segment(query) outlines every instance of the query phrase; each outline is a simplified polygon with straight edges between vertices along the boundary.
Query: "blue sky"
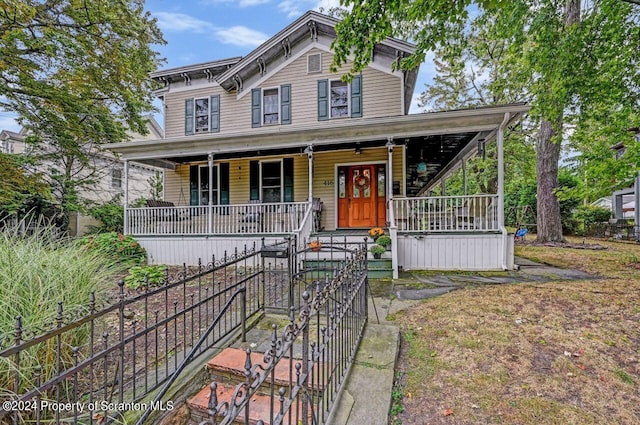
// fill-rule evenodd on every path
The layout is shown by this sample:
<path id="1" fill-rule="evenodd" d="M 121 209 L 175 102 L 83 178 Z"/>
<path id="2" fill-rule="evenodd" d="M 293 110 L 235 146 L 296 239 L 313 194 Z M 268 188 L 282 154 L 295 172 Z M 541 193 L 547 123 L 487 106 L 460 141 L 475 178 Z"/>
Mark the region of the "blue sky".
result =
<path id="1" fill-rule="evenodd" d="M 339 5 L 339 0 L 194 0 L 190 1 L 162 0 L 146 0 L 146 7 L 157 19 L 167 44 L 155 47 L 166 60 L 162 68 L 174 67 L 245 55 L 289 24 L 308 10 L 333 7 Z M 415 98 L 424 88 L 424 84 L 433 78 L 433 67 L 431 59 L 420 67 L 411 112 L 419 112 Z M 19 127 L 9 112 L 0 111 L 0 129 L 18 131 Z"/>

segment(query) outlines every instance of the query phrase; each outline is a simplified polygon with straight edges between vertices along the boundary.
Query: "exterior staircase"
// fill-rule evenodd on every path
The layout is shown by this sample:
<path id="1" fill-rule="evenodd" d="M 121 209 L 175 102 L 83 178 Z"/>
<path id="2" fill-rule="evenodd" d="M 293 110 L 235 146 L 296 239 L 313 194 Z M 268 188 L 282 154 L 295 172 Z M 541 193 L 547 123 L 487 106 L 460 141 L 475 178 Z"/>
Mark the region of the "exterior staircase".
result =
<path id="1" fill-rule="evenodd" d="M 286 394 L 290 393 L 291 383 L 295 384 L 296 371 L 295 364 L 302 361 L 298 359 L 291 361 L 285 357 L 276 365 L 274 373 L 273 406 L 271 396 L 272 392 L 270 376 L 266 379 L 258 390 L 251 398 L 249 405 L 249 424 L 256 425 L 260 419 L 265 425 L 269 425 L 272 409 L 274 418 L 280 407 L 278 391 L 282 388 L 286 388 Z M 247 356 L 244 350 L 230 347 L 225 349 L 207 362 L 207 368 L 211 381 L 216 383 L 215 387 L 218 405 L 225 403 L 233 404 L 232 399 L 237 385 L 246 381 L 245 375 Z M 214 385 L 209 383 L 187 402 L 190 412 L 190 417 L 188 425 L 197 425 L 210 420 L 208 408 L 210 398 Z M 262 353 L 255 352 L 250 355 L 252 365 L 264 365 Z M 244 423 L 244 414 L 240 414 L 234 423 Z M 294 411 L 291 424 L 297 423 Z M 283 420 L 283 424 L 289 424 L 289 418 L 287 417 Z"/>

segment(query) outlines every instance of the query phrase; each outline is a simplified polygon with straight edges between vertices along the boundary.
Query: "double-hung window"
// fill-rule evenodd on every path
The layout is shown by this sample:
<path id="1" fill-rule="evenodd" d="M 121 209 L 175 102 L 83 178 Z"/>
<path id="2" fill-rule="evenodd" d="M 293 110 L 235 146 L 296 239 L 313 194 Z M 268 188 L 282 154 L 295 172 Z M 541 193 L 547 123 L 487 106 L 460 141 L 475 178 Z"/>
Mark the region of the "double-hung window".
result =
<path id="1" fill-rule="evenodd" d="M 349 117 L 349 84 L 340 80 L 335 80 L 330 82 L 331 87 L 330 90 L 331 100 L 330 98 L 331 106 L 331 118 L 345 117 Z"/>
<path id="2" fill-rule="evenodd" d="M 122 188 L 122 170 L 117 168 L 113 168 L 111 174 L 111 184 L 112 188 L 116 188 L 118 189 Z"/>
<path id="3" fill-rule="evenodd" d="M 198 198 L 198 205 L 209 205 L 209 170 L 208 165 L 199 165 Z M 218 166 L 214 165 L 212 169 L 212 205 L 219 205 L 218 199 L 219 187 L 218 180 Z"/>
<path id="4" fill-rule="evenodd" d="M 279 91 L 277 87 L 273 89 L 267 89 L 263 90 L 263 125 L 278 124 L 279 122 Z"/>
<path id="5" fill-rule="evenodd" d="M 251 113 L 252 127 L 257 127 L 282 124 L 291 124 L 291 85 L 287 84 L 279 87 L 269 88 L 258 88 L 252 89 L 251 96 Z"/>
<path id="6" fill-rule="evenodd" d="M 261 162 L 261 184 L 262 194 L 261 198 L 264 203 L 277 203 L 282 202 L 282 161 L 279 160 L 275 161 L 265 161 Z"/>
<path id="7" fill-rule="evenodd" d="M 195 133 L 201 133 L 209 131 L 209 98 L 201 98 L 199 99 L 195 99 Z"/>
<path id="8" fill-rule="evenodd" d="M 220 131 L 220 95 L 212 95 L 212 96 L 201 98 L 191 98 L 185 100 L 185 135 L 199 134 L 203 133 L 216 132 Z"/>
<path id="9" fill-rule="evenodd" d="M 318 121 L 323 121 L 331 119 L 350 117 L 355 118 L 359 118 L 363 116 L 362 89 L 362 75 L 355 75 L 350 83 L 339 80 L 333 80 L 323 79 L 317 81 Z"/>
<path id="10" fill-rule="evenodd" d="M 251 161 L 249 173 L 250 187 L 250 200 L 267 203 L 294 202 L 294 184 L 293 186 L 294 173 L 293 158 L 289 157 L 281 159 L 260 161 Z"/>

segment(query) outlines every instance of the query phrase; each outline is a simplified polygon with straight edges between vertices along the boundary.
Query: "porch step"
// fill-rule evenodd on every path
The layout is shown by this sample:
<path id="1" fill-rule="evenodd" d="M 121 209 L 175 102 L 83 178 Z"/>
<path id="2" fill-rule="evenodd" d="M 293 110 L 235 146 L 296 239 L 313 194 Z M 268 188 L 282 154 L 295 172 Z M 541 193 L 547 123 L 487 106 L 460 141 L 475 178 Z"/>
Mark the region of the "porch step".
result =
<path id="1" fill-rule="evenodd" d="M 245 381 L 245 371 L 246 353 L 243 349 L 231 348 L 226 348 L 206 363 L 212 382 L 217 382 L 217 390 L 218 404 L 230 402 L 238 384 Z M 255 425 L 258 420 L 263 420 L 265 425 L 269 425 L 270 409 L 270 378 L 268 377 L 259 389 L 257 393 L 253 395 L 249 404 L 249 423 Z M 199 392 L 187 402 L 191 413 L 189 425 L 198 425 L 208 419 L 208 404 L 211 393 L 211 384 L 208 384 Z M 291 382 L 295 383 L 296 366 L 290 366 L 289 358 L 284 358 L 276 365 L 274 373 L 275 391 L 275 409 L 279 409 L 279 404 L 277 392 L 279 388 L 283 387 L 287 389 L 287 395 L 290 391 L 290 373 L 294 374 Z M 256 352 L 250 354 L 252 366 L 259 365 L 264 366 L 264 354 Z M 235 423 L 244 423 L 244 414 L 241 414 Z M 288 418 L 284 418 L 283 424 L 289 424 Z M 294 359 L 293 365 L 301 360 Z M 319 386 L 314 385 L 315 389 L 320 390 Z"/>
<path id="2" fill-rule="evenodd" d="M 393 274 L 392 258 L 384 258 L 378 259 L 368 258 L 368 271 L 367 276 L 371 279 L 392 278 Z M 318 269 L 322 274 L 327 273 L 329 278 L 333 277 L 332 269 L 339 268 L 341 262 L 338 260 L 326 260 L 320 259 L 310 260 L 303 260 L 303 267 L 306 269 Z"/>
<path id="3" fill-rule="evenodd" d="M 188 405 L 190 410 L 190 417 L 188 425 L 198 425 L 205 421 L 209 424 L 208 405 L 211 390 L 210 385 L 207 385 L 195 396 L 188 401 Z M 266 425 L 270 424 L 269 420 L 270 416 L 270 397 L 263 395 L 255 394 L 251 399 L 249 413 L 249 424 L 256 425 L 259 420 L 263 420 Z M 219 383 L 216 390 L 218 403 L 230 403 L 235 390 L 235 386 L 226 386 Z M 239 415 L 233 423 L 244 424 L 244 415 Z M 287 417 L 282 423 L 288 423 Z"/>
<path id="4" fill-rule="evenodd" d="M 245 380 L 245 373 L 246 351 L 239 349 L 230 347 L 225 349 L 209 361 L 207 365 L 212 381 L 235 387 L 239 383 Z M 275 382 L 277 386 L 289 386 L 289 358 L 284 358 L 275 366 Z M 265 367 L 264 354 L 255 352 L 252 352 L 250 356 L 252 365 L 258 364 Z M 269 386 L 267 385 L 263 392 L 269 393 Z M 302 361 L 298 359 L 294 359 L 294 363 Z"/>

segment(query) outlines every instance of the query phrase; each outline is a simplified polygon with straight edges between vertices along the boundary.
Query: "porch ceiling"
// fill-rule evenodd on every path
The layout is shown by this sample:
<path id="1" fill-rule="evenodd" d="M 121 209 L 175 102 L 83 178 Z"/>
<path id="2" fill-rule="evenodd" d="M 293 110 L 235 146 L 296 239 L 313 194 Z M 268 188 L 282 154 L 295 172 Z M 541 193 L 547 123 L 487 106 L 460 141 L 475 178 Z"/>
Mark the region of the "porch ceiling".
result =
<path id="1" fill-rule="evenodd" d="M 391 138 L 396 145 L 406 145 L 408 151 L 417 158 L 422 157 L 427 166 L 428 180 L 438 177 L 451 164 L 477 151 L 477 141 L 482 138 L 489 142 L 494 136 L 506 113 L 510 113 L 511 123 L 530 109 L 522 103 L 502 106 L 366 119 L 357 119 L 316 123 L 312 126 L 280 126 L 243 132 L 213 134 L 112 144 L 106 147 L 126 159 L 138 162 L 147 162 L 160 159 L 174 164 L 207 160 L 208 153 L 213 153 L 215 159 L 223 159 L 290 154 L 301 154 L 307 146 L 312 145 L 314 152 L 382 146 Z"/>

